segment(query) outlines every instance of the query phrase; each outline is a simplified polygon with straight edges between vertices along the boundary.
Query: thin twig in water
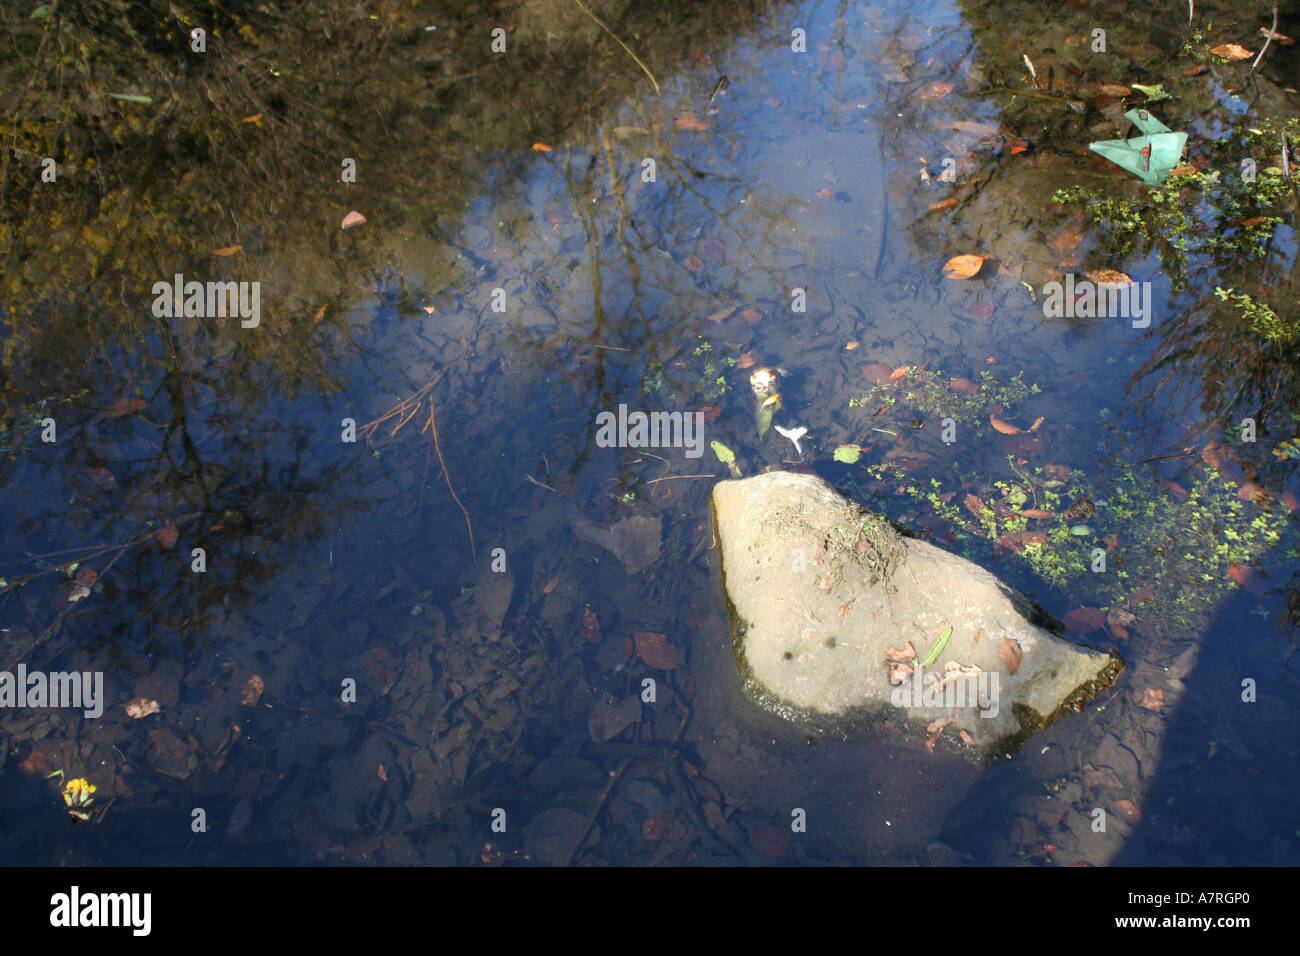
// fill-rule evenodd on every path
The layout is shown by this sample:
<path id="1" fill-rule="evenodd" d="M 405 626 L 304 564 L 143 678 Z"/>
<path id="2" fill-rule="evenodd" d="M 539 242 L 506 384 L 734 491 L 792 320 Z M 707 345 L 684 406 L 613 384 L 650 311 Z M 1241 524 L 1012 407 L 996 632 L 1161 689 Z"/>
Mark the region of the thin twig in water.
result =
<path id="1" fill-rule="evenodd" d="M 1278 21 L 1278 9 L 1276 3 L 1273 7 L 1273 17 L 1272 26 L 1264 44 L 1256 58 L 1247 73 L 1247 77 L 1255 71 L 1269 46 L 1276 32 Z"/>
<path id="2" fill-rule="evenodd" d="M 635 61 L 650 79 L 657 95 L 662 95 L 656 79 L 649 69 L 633 51 L 607 26 L 579 0 L 573 0 L 574 4 L 594 21 L 620 45 Z"/>
<path id="3" fill-rule="evenodd" d="M 541 482 L 531 476 L 526 474 L 524 478 L 534 485 L 558 493 L 556 489 L 549 485 Z"/>
<path id="4" fill-rule="evenodd" d="M 454 490 L 441 450 L 434 412 L 434 401 L 430 394 L 429 399 L 429 411 L 428 426 L 432 429 L 436 453 L 443 471 L 443 476 L 453 498 L 465 517 L 471 550 L 472 557 L 476 562 L 476 550 L 470 517 L 467 511 Z"/>
<path id="5" fill-rule="evenodd" d="M 646 481 L 645 484 L 650 484 L 661 481 L 668 480 L 684 479 L 688 480 L 695 479 L 715 478 L 719 476 L 711 474 L 706 475 L 692 475 L 664 476 Z"/>

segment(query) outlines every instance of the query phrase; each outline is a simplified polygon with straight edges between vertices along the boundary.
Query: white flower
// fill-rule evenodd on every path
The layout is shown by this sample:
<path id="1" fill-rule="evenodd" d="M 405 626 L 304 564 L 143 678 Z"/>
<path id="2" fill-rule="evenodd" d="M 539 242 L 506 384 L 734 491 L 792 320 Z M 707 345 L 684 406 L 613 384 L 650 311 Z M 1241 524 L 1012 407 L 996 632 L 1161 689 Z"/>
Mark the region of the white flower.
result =
<path id="1" fill-rule="evenodd" d="M 776 424 L 775 428 L 781 435 L 791 440 L 795 447 L 797 454 L 802 458 L 802 450 L 799 439 L 808 433 L 806 427 L 798 427 L 791 429 L 786 429 Z"/>

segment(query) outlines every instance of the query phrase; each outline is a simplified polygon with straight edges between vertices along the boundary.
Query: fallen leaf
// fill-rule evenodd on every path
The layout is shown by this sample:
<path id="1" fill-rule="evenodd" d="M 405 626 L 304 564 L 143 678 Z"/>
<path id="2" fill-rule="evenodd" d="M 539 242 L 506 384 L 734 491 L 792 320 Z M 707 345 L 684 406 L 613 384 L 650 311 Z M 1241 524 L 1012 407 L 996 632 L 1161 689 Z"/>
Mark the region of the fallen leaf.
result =
<path id="1" fill-rule="evenodd" d="M 752 326 L 761 321 L 762 315 L 758 310 L 751 308 L 747 308 L 741 312 L 741 318 L 746 324 Z"/>
<path id="2" fill-rule="evenodd" d="M 979 386 L 974 383 L 970 380 L 965 378 L 958 378 L 951 381 L 951 386 L 954 390 L 966 395 L 973 395 L 979 393 Z"/>
<path id="3" fill-rule="evenodd" d="M 1268 219 L 1263 216 L 1257 216 L 1246 219 L 1238 219 L 1234 221 L 1237 225 L 1248 228 L 1255 227 L 1264 224 Z"/>
<path id="4" fill-rule="evenodd" d="M 1086 235 L 1085 230 L 1076 227 L 1068 229 L 1051 239 L 1049 245 L 1058 252 L 1064 252 L 1072 250 L 1081 244 Z"/>
<path id="5" fill-rule="evenodd" d="M 124 707 L 126 714 L 133 719 L 139 719 L 154 714 L 160 713 L 160 707 L 157 701 L 144 698 L 136 698 L 126 703 Z"/>
<path id="6" fill-rule="evenodd" d="M 583 612 L 579 635 L 585 641 L 591 643 L 598 643 L 601 639 L 601 633 L 598 622 L 597 614 L 588 606 Z"/>
<path id="7" fill-rule="evenodd" d="M 1291 490 L 1285 490 L 1281 496 L 1281 501 L 1288 510 L 1294 512 L 1300 509 L 1300 497 L 1297 497 Z"/>
<path id="8" fill-rule="evenodd" d="M 847 350 L 854 350 L 858 348 L 860 343 L 854 340 L 846 343 L 845 348 Z"/>
<path id="9" fill-rule="evenodd" d="M 249 115 L 242 118 L 240 122 L 250 123 L 254 123 L 259 121 L 263 115 L 261 112 Z"/>
<path id="10" fill-rule="evenodd" d="M 1036 508 L 1026 508 L 1019 513 L 1025 517 L 1041 519 L 1053 518 L 1056 515 L 1052 512 Z"/>
<path id="11" fill-rule="evenodd" d="M 927 726 L 927 732 L 929 735 L 926 742 L 927 751 L 933 755 L 935 745 L 946 727 L 953 722 L 954 718 L 950 715 L 937 719 Z"/>
<path id="12" fill-rule="evenodd" d="M 953 256 L 943 267 L 944 277 L 963 279 L 971 278 L 980 272 L 985 262 L 985 257 L 971 254 Z"/>
<path id="13" fill-rule="evenodd" d="M 721 409 L 715 406 L 703 406 L 697 410 L 703 417 L 704 423 L 708 424 L 716 421 L 721 417 L 722 413 Z"/>
<path id="14" fill-rule="evenodd" d="M 953 83 L 947 81 L 932 83 L 927 93 L 921 94 L 920 99 L 927 101 L 935 101 L 941 99 L 953 91 L 955 87 Z"/>
<path id="15" fill-rule="evenodd" d="M 886 648 L 886 660 L 897 663 L 910 665 L 911 661 L 917 658 L 918 655 L 910 640 L 900 649 L 889 647 Z"/>
<path id="16" fill-rule="evenodd" d="M 240 692 L 240 704 L 249 707 L 256 706 L 264 691 L 264 681 L 260 676 L 254 673 L 249 675 Z"/>
<path id="17" fill-rule="evenodd" d="M 649 816 L 643 820 L 642 827 L 643 839 L 650 841 L 658 841 L 666 839 L 671 831 L 674 815 L 672 811 L 664 811 Z"/>
<path id="18" fill-rule="evenodd" d="M 1263 574 L 1249 565 L 1233 563 L 1229 565 L 1228 576 L 1234 583 L 1256 596 L 1264 596 L 1269 592 Z"/>
<path id="19" fill-rule="evenodd" d="M 1084 273 L 1090 280 L 1099 285 L 1113 285 L 1125 287 L 1135 284 L 1133 279 L 1124 273 L 1111 269 L 1102 269 L 1100 270 L 1089 270 Z"/>
<path id="20" fill-rule="evenodd" d="M 955 197 L 950 197 L 930 204 L 928 208 L 930 212 L 936 212 L 955 207 L 959 204 L 959 200 Z"/>
<path id="21" fill-rule="evenodd" d="M 348 213 L 343 219 L 341 224 L 342 228 L 347 229 L 364 223 L 367 221 L 366 217 L 357 211 L 353 210 Z"/>
<path id="22" fill-rule="evenodd" d="M 544 586 L 542 590 L 543 595 L 552 593 L 558 584 L 559 576 L 557 575 L 549 580 Z"/>
<path id="23" fill-rule="evenodd" d="M 1106 619 L 1107 627 L 1111 634 L 1119 639 L 1127 640 L 1129 636 L 1128 627 L 1136 622 L 1136 616 L 1119 604 L 1110 608 Z"/>
<path id="24" fill-rule="evenodd" d="M 987 507 L 985 503 L 977 496 L 971 493 L 967 493 L 963 502 L 964 506 L 970 514 L 978 520 L 983 520 L 985 511 Z"/>
<path id="25" fill-rule="evenodd" d="M 995 430 L 1003 434 L 1013 435 L 1020 434 L 1022 430 L 1016 426 L 1010 424 L 997 417 L 996 415 L 990 415 L 989 421 Z"/>
<path id="26" fill-rule="evenodd" d="M 1080 607 L 1067 611 L 1063 620 L 1069 630 L 1081 634 L 1088 634 L 1103 628 L 1106 622 L 1106 612 L 1098 608 Z"/>
<path id="27" fill-rule="evenodd" d="M 700 119 L 694 113 L 687 113 L 676 117 L 674 120 L 675 125 L 680 129 L 695 131 L 700 131 L 707 130 L 711 124 Z"/>
<path id="28" fill-rule="evenodd" d="M 828 187 L 824 187 L 816 191 L 817 197 L 824 200 L 829 200 L 833 198 L 833 193 Z"/>
<path id="29" fill-rule="evenodd" d="M 1009 673 L 1015 674 L 1021 663 L 1023 658 L 1023 653 L 1018 641 L 1004 636 L 999 643 L 999 657 Z"/>
<path id="30" fill-rule="evenodd" d="M 870 364 L 862 367 L 862 371 L 865 377 L 870 381 L 876 384 L 887 384 L 894 371 L 890 366 L 878 364 Z"/>
<path id="31" fill-rule="evenodd" d="M 683 259 L 682 264 L 689 272 L 697 272 L 703 268 L 703 261 L 698 257 L 694 255 L 689 255 Z"/>
<path id="32" fill-rule="evenodd" d="M 737 367 L 741 369 L 746 369 L 755 365 L 757 361 L 756 357 L 752 351 L 742 352 L 737 361 Z"/>
<path id="33" fill-rule="evenodd" d="M 1245 59 L 1254 55 L 1254 51 L 1248 50 L 1238 44 L 1232 43 L 1227 43 L 1211 48 L 1210 52 L 1231 61 L 1235 61 Z"/>
<path id="34" fill-rule="evenodd" d="M 1266 39 L 1270 38 L 1274 41 L 1282 45 L 1292 45 L 1296 42 L 1294 39 L 1276 32 L 1265 27 L 1260 27 L 1260 35 Z"/>
<path id="35" fill-rule="evenodd" d="M 652 632 L 633 632 L 632 635 L 637 655 L 647 666 L 661 670 L 671 670 L 679 667 L 679 656 L 677 651 L 664 634 Z"/>
<path id="36" fill-rule="evenodd" d="M 716 324 L 722 322 L 733 314 L 738 306 L 733 305 L 719 310 L 705 317 L 705 320 Z"/>
<path id="37" fill-rule="evenodd" d="M 146 402 L 142 399 L 122 398 L 115 401 L 105 409 L 96 414 L 95 419 L 99 420 L 112 419 L 138 413 L 146 407 Z"/>
<path id="38" fill-rule="evenodd" d="M 1126 799 L 1122 799 L 1115 802 L 1115 808 L 1127 818 L 1133 820 L 1140 820 L 1142 815 L 1138 807 L 1131 801 Z"/>
<path id="39" fill-rule="evenodd" d="M 228 256 L 233 254 L 242 250 L 242 245 L 236 245 L 226 246 L 213 251 L 209 254 L 216 256 Z"/>
<path id="40" fill-rule="evenodd" d="M 531 149 L 538 152 L 549 152 L 553 151 L 553 147 L 543 142 L 533 142 Z"/>
<path id="41" fill-rule="evenodd" d="M 173 524 L 168 524 L 160 528 L 156 535 L 156 539 L 163 550 L 169 550 L 174 547 L 177 542 L 179 535 L 178 531 Z"/>
<path id="42" fill-rule="evenodd" d="M 889 383 L 895 383 L 905 378 L 907 373 L 911 370 L 912 366 L 900 366 L 891 373 L 888 379 Z"/>
<path id="43" fill-rule="evenodd" d="M 88 589 L 93 588 L 98 578 L 98 573 L 92 569 L 87 568 L 83 568 L 77 571 L 75 578 L 76 584 Z"/>
<path id="44" fill-rule="evenodd" d="M 967 731 L 961 730 L 959 735 L 963 744 L 970 747 L 975 747 L 975 740 Z"/>
<path id="45" fill-rule="evenodd" d="M 1129 87 L 1116 84 L 1102 84 L 1099 88 L 1100 92 L 1106 95 L 1120 97 L 1127 96 L 1133 92 Z"/>
<path id="46" fill-rule="evenodd" d="M 1248 481 L 1240 486 L 1237 493 L 1237 497 L 1242 500 L 1249 501 L 1256 501 L 1265 500 L 1272 497 L 1270 493 L 1253 481 Z"/>
<path id="47" fill-rule="evenodd" d="M 1156 590 L 1155 583 L 1146 586 L 1136 591 L 1129 595 L 1127 602 L 1130 606 L 1139 605 L 1148 601 L 1154 597 Z"/>
<path id="48" fill-rule="evenodd" d="M 1164 707 L 1164 689 L 1147 687 L 1144 691 L 1140 706 L 1150 711 L 1159 713 L 1163 711 Z"/>
<path id="49" fill-rule="evenodd" d="M 970 308 L 970 313 L 977 318 L 988 318 L 992 316 L 996 310 L 997 306 L 995 302 L 988 301 L 974 303 Z"/>

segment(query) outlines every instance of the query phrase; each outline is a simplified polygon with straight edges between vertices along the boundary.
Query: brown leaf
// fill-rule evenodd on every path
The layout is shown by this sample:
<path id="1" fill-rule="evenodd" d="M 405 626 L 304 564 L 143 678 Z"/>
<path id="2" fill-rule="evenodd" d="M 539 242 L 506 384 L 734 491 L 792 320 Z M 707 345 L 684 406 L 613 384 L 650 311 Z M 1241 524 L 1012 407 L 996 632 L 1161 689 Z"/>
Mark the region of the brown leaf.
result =
<path id="1" fill-rule="evenodd" d="M 1232 43 L 1227 43 L 1211 48 L 1210 52 L 1231 61 L 1235 61 L 1249 58 L 1254 55 L 1254 51 L 1248 50 L 1238 44 Z"/>
<path id="2" fill-rule="evenodd" d="M 1080 607 L 1067 611 L 1063 620 L 1069 630 L 1081 634 L 1089 634 L 1104 627 L 1106 622 L 1106 612 L 1098 608 Z"/>
<path id="3" fill-rule="evenodd" d="M 971 278 L 978 274 L 986 261 L 984 256 L 970 254 L 953 256 L 943 267 L 944 276 L 949 278 L 966 279 Z"/>
<path id="4" fill-rule="evenodd" d="M 169 523 L 158 530 L 156 534 L 156 539 L 163 550 L 169 550 L 174 547 L 177 542 L 179 535 L 178 531 L 175 526 Z"/>
<path id="5" fill-rule="evenodd" d="M 642 832 L 644 840 L 653 841 L 660 841 L 667 838 L 671 830 L 674 818 L 674 813 L 669 810 L 647 816 L 642 823 Z"/>
<path id="6" fill-rule="evenodd" d="M 761 321 L 762 315 L 758 310 L 751 308 L 747 308 L 741 312 L 741 318 L 746 324 L 752 326 Z"/>
<path id="7" fill-rule="evenodd" d="M 931 84 L 927 92 L 920 95 L 920 99 L 927 101 L 937 101 L 952 92 L 955 88 L 953 83 L 944 81 Z"/>
<path id="8" fill-rule="evenodd" d="M 637 654 L 647 666 L 662 670 L 671 670 L 679 667 L 679 656 L 677 651 L 664 634 L 652 632 L 633 632 L 632 636 Z"/>
<path id="9" fill-rule="evenodd" d="M 1120 605 L 1115 605 L 1108 610 L 1106 621 L 1108 629 L 1117 639 L 1129 639 L 1128 627 L 1136 622 L 1136 616 Z"/>
<path id="10" fill-rule="evenodd" d="M 1095 505 L 1089 497 L 1085 495 L 1079 497 L 1063 514 L 1063 518 L 1067 521 L 1072 522 L 1076 522 L 1093 514 L 1095 510 Z"/>
<path id="11" fill-rule="evenodd" d="M 1125 799 L 1117 800 L 1114 807 L 1128 819 L 1136 821 L 1141 819 L 1142 815 L 1140 810 L 1132 801 Z"/>
<path id="12" fill-rule="evenodd" d="M 1020 434 L 1022 430 L 1016 426 L 1008 423 L 999 418 L 995 415 L 990 415 L 989 421 L 995 430 L 1003 434 L 1013 435 Z"/>
<path id="13" fill-rule="evenodd" d="M 700 119 L 693 113 L 687 113 L 676 117 L 674 120 L 675 125 L 680 129 L 694 131 L 701 131 L 709 129 L 710 125 L 709 123 Z"/>
<path id="14" fill-rule="evenodd" d="M 250 123 L 255 123 L 259 121 L 263 114 L 261 112 L 242 117 L 241 122 Z"/>
<path id="15" fill-rule="evenodd" d="M 126 714 L 133 719 L 139 719 L 154 714 L 160 713 L 160 707 L 157 701 L 144 698 L 136 698 L 126 703 L 124 707 Z"/>
<path id="16" fill-rule="evenodd" d="M 531 149 L 538 152 L 551 152 L 555 148 L 543 142 L 533 142 Z"/>
<path id="17" fill-rule="evenodd" d="M 367 221 L 366 217 L 357 211 L 353 210 L 348 213 L 343 219 L 341 223 L 342 228 L 347 229 L 364 223 Z"/>
<path id="18" fill-rule="evenodd" d="M 1300 509 L 1300 498 L 1291 491 L 1286 489 L 1281 496 L 1281 502 L 1289 511 L 1294 512 Z"/>
<path id="19" fill-rule="evenodd" d="M 900 366 L 891 373 L 888 379 L 889 383 L 895 383 L 905 378 L 908 372 L 911 371 L 912 366 Z"/>
<path id="20" fill-rule="evenodd" d="M 1140 706 L 1150 711 L 1159 713 L 1163 711 L 1164 707 L 1164 689 L 1147 687 L 1144 691 Z"/>
<path id="21" fill-rule="evenodd" d="M 1089 270 L 1084 273 L 1090 280 L 1099 285 L 1113 285 L 1124 287 L 1135 284 L 1131 277 L 1121 272 L 1111 269 L 1102 269 L 1100 270 Z"/>
<path id="22" fill-rule="evenodd" d="M 1233 563 L 1229 565 L 1228 576 L 1233 582 L 1256 596 L 1264 596 L 1269 592 L 1263 574 L 1249 565 Z"/>
<path id="23" fill-rule="evenodd" d="M 1028 508 L 1020 512 L 1024 517 L 1043 519 L 1055 517 L 1054 513 L 1046 510 L 1035 508 Z"/>
<path id="24" fill-rule="evenodd" d="M 927 731 L 929 735 L 926 742 L 927 751 L 933 755 L 935 746 L 946 727 L 955 720 L 951 715 L 937 719 L 927 726 Z"/>
<path id="25" fill-rule="evenodd" d="M 551 578 L 544 586 L 542 590 L 543 595 L 552 593 L 558 584 L 559 576 L 557 575 Z"/>
<path id="26" fill-rule="evenodd" d="M 1271 37 L 1273 41 L 1285 46 L 1293 45 L 1295 41 L 1294 39 L 1271 30 L 1265 27 L 1260 27 L 1260 35 L 1267 39 Z"/>
<path id="27" fill-rule="evenodd" d="M 969 311 L 974 317 L 985 319 L 989 318 L 996 312 L 997 304 L 992 301 L 983 301 L 972 304 Z"/>
<path id="28" fill-rule="evenodd" d="M 1081 244 L 1086 235 L 1085 229 L 1074 227 L 1066 230 L 1050 240 L 1049 245 L 1057 251 L 1063 253 L 1074 249 Z"/>
<path id="29" fill-rule="evenodd" d="M 928 208 L 930 212 L 936 212 L 955 207 L 959 204 L 959 200 L 955 197 L 950 197 L 930 204 Z"/>
<path id="30" fill-rule="evenodd" d="M 237 245 L 226 246 L 212 251 L 210 254 L 214 256 L 220 256 L 222 257 L 231 255 L 242 250 L 242 245 Z"/>
<path id="31" fill-rule="evenodd" d="M 24 777 L 33 780 L 45 780 L 56 768 L 53 759 L 41 751 L 34 750 L 18 764 L 18 768 Z"/>
<path id="32" fill-rule="evenodd" d="M 1115 84 L 1101 84 L 1099 88 L 1100 92 L 1108 96 L 1123 97 L 1132 93 L 1132 90 L 1126 86 Z"/>
<path id="33" fill-rule="evenodd" d="M 1237 493 L 1237 497 L 1242 500 L 1249 501 L 1258 501 L 1267 499 L 1272 497 L 1269 492 L 1253 481 L 1248 481 L 1240 486 Z"/>
<path id="34" fill-rule="evenodd" d="M 1021 663 L 1023 658 L 1023 653 L 1018 641 L 1004 636 L 999 643 L 999 657 L 1009 673 L 1015 674 Z"/>
<path id="35" fill-rule="evenodd" d="M 697 272 L 703 268 L 703 261 L 698 257 L 694 255 L 689 255 L 684 258 L 682 262 L 684 268 L 691 272 Z"/>
<path id="36" fill-rule="evenodd" d="M 737 367 L 740 369 L 746 369 L 751 367 L 756 364 L 757 360 L 755 354 L 751 351 L 742 352 L 737 361 Z"/>
<path id="37" fill-rule="evenodd" d="M 962 394 L 969 395 L 973 395 L 978 393 L 980 387 L 967 378 L 956 378 L 951 383 L 951 387 L 956 391 Z"/>
<path id="38" fill-rule="evenodd" d="M 1139 605 L 1148 601 L 1154 597 L 1156 590 L 1156 585 L 1152 583 L 1136 591 L 1129 595 L 1127 602 L 1130 606 Z"/>
<path id="39" fill-rule="evenodd" d="M 851 340 L 845 344 L 845 350 L 854 350 L 859 347 L 859 342 L 855 340 Z"/>
<path id="40" fill-rule="evenodd" d="M 985 516 L 984 513 L 987 507 L 985 503 L 977 496 L 971 493 L 967 493 L 964 499 L 963 503 L 968 512 L 978 520 L 983 520 Z"/>
<path id="41" fill-rule="evenodd" d="M 98 420 L 111 419 L 138 413 L 146 407 L 146 402 L 142 399 L 134 398 L 120 398 L 94 416 Z"/>
<path id="42" fill-rule="evenodd" d="M 862 371 L 865 377 L 870 381 L 876 384 L 887 384 L 894 371 L 890 366 L 879 364 L 870 364 L 862 367 Z"/>
<path id="43" fill-rule="evenodd" d="M 240 691 L 240 704 L 249 707 L 256 706 L 264 691 L 264 680 L 258 675 L 254 673 L 248 675 Z"/>
<path id="44" fill-rule="evenodd" d="M 965 730 L 961 730 L 959 735 L 962 743 L 969 747 L 975 747 L 975 739 Z"/>
<path id="45" fill-rule="evenodd" d="M 585 641 L 591 643 L 598 643 L 601 639 L 601 633 L 597 617 L 594 611 L 589 607 L 584 609 L 579 635 Z"/>
<path id="46" fill-rule="evenodd" d="M 910 665 L 911 661 L 917 658 L 918 655 L 909 639 L 902 649 L 898 649 L 890 647 L 886 647 L 886 659 L 892 662 Z"/>

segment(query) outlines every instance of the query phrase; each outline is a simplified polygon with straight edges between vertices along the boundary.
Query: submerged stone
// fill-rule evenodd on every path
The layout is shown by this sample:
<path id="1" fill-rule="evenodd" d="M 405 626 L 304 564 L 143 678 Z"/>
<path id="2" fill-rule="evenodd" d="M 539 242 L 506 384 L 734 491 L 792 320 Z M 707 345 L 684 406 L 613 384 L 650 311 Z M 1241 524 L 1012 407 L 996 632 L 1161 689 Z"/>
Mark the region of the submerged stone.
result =
<path id="1" fill-rule="evenodd" d="M 718 483 L 713 492 L 715 525 L 733 627 L 733 646 L 750 696 L 784 715 L 845 718 L 895 709 L 933 732 L 935 727 L 983 755 L 1000 752 L 1052 720 L 1063 709 L 1113 679 L 1121 664 L 1110 655 L 1065 641 L 1035 623 L 1036 609 L 1026 598 L 971 561 L 897 532 L 887 520 L 850 502 L 814 475 L 775 472 Z"/>

